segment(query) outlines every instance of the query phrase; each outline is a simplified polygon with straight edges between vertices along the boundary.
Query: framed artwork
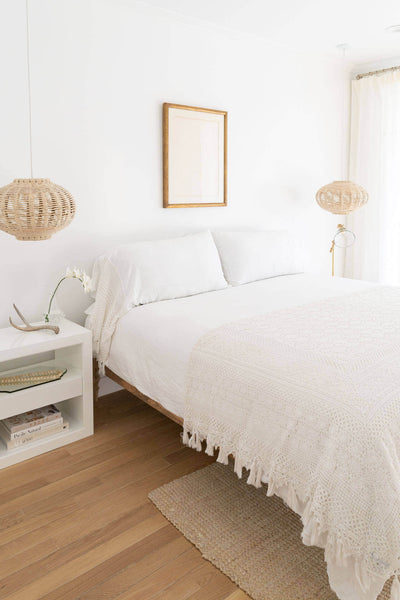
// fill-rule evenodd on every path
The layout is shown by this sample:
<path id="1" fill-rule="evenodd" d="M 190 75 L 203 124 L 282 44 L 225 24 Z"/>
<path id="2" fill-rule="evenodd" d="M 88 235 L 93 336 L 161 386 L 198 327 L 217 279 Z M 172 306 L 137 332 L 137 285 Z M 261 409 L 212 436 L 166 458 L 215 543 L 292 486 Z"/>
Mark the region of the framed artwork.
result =
<path id="1" fill-rule="evenodd" d="M 163 103 L 163 208 L 227 206 L 227 112 L 215 110 L 175 104 Z"/>

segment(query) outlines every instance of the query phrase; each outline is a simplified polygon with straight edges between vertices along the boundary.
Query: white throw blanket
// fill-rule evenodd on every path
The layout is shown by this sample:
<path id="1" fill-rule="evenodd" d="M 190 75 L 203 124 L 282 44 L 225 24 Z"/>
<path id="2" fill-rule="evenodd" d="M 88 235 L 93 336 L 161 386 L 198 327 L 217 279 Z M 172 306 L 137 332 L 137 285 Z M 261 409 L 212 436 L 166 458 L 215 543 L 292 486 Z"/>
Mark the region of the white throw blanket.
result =
<path id="1" fill-rule="evenodd" d="M 93 310 L 86 322 L 86 326 L 92 330 L 93 340 L 93 351 L 98 361 L 101 375 L 104 375 L 105 364 L 109 355 L 110 348 L 117 321 L 127 312 L 126 303 L 126 299 L 118 270 L 115 267 L 108 257 L 102 256 L 95 263 L 92 275 L 93 295 L 95 302 L 93 306 Z"/>
<path id="2" fill-rule="evenodd" d="M 375 286 L 367 291 L 238 321 L 220 327 L 204 335 L 193 350 L 188 370 L 184 420 L 184 443 L 201 450 L 201 441 L 206 440 L 208 454 L 219 448 L 218 461 L 226 463 L 229 453 L 234 455 L 236 473 L 241 476 L 243 466 L 250 471 L 248 482 L 257 486 L 268 480 L 268 494 L 280 495 L 291 508 L 302 516 L 304 543 L 324 547 L 330 584 L 341 600 L 375 600 L 387 579 L 396 574 L 392 587 L 392 599 L 400 600 L 400 585 L 397 574 L 400 564 L 400 289 Z"/>

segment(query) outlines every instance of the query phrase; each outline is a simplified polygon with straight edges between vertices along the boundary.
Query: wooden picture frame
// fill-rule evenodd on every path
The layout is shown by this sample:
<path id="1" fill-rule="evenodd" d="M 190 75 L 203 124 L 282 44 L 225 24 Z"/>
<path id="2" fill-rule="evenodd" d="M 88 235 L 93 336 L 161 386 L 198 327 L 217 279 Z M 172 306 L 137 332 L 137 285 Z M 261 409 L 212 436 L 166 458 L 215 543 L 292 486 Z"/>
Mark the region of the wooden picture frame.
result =
<path id="1" fill-rule="evenodd" d="M 227 206 L 227 112 L 218 110 L 168 103 L 163 103 L 163 208 Z"/>

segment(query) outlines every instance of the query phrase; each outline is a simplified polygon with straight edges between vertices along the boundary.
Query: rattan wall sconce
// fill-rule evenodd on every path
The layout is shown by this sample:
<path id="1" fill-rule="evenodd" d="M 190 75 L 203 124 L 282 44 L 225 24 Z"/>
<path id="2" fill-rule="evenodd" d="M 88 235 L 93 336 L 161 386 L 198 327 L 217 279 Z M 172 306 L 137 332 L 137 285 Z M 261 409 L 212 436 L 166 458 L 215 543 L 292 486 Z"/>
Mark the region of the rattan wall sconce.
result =
<path id="1" fill-rule="evenodd" d="M 32 129 L 31 125 L 32 121 L 30 73 L 29 24 L 28 0 L 26 0 L 26 39 L 28 83 L 28 113 L 29 127 L 30 179 L 15 179 L 12 183 L 0 188 L 0 230 L 15 236 L 19 240 L 42 240 L 49 239 L 52 234 L 69 225 L 75 214 L 75 203 L 70 193 L 62 187 L 52 182 L 48 179 L 39 179 L 33 177 Z"/>

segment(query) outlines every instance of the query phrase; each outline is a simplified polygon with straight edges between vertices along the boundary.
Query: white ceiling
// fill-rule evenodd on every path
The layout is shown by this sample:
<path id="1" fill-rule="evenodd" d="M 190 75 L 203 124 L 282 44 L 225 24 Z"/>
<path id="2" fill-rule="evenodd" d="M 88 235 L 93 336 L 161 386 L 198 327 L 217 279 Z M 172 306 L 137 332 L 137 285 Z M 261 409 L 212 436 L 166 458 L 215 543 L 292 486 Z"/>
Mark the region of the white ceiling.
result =
<path id="1" fill-rule="evenodd" d="M 302 50 L 322 53 L 334 56 L 338 55 L 337 44 L 349 43 L 348 58 L 351 64 L 373 63 L 400 56 L 400 34 L 389 34 L 384 32 L 386 27 L 400 23 L 400 0 L 144 0 L 149 4 L 192 18 L 212 23 L 230 29 L 260 36 L 272 41 Z"/>

